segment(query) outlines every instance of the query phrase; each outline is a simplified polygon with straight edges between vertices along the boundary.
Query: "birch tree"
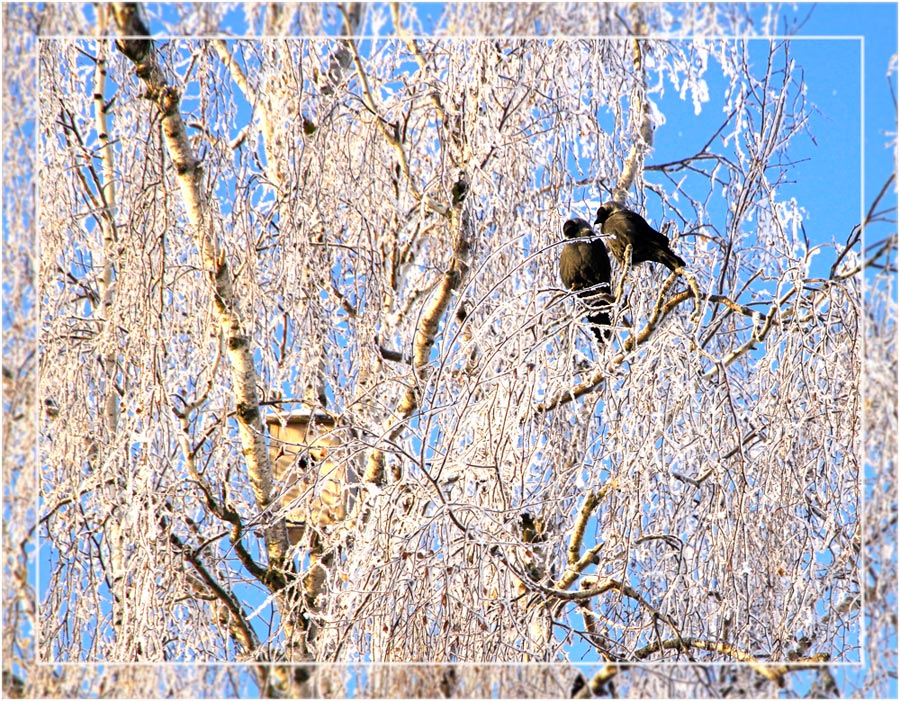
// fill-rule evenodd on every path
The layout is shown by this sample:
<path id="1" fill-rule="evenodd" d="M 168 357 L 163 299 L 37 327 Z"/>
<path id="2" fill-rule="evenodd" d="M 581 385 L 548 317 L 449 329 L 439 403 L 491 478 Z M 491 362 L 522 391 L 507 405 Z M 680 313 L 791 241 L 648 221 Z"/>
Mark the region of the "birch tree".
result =
<path id="1" fill-rule="evenodd" d="M 809 231 L 803 202 L 783 194 L 797 144 L 808 137 L 810 105 L 789 38 L 737 41 L 715 37 L 756 31 L 734 7 L 688 6 L 677 19 L 694 39 L 658 39 L 677 20 L 665 6 L 447 6 L 441 21 L 447 36 L 423 36 L 414 6 L 249 6 L 241 40 L 225 34 L 226 9 L 211 6 L 173 20 L 130 2 L 93 7 L 88 36 L 67 38 L 49 28 L 84 26 L 86 8 L 6 9 L 8 23 L 42 23 L 49 37 L 30 46 L 40 79 L 35 87 L 14 71 L 7 77 L 6 136 L 4 283 L 4 684 L 10 694 L 346 696 L 589 696 L 593 694 L 766 697 L 780 693 L 879 693 L 897 668 L 885 652 L 895 599 L 895 455 L 887 444 L 865 438 L 896 436 L 895 180 L 890 174 L 852 231 Z M 664 232 L 688 265 L 682 276 L 651 265 L 616 267 L 610 341 L 597 345 L 579 299 L 562 288 L 556 271 L 565 218 L 592 216 L 606 199 L 622 200 Z M 654 159 L 655 139 L 673 92 L 709 124 L 707 143 L 670 163 Z M 725 95 L 710 96 L 707 79 L 714 66 L 728 83 Z M 831 664 L 862 661 L 869 671 L 854 676 Z M 39 208 L 24 187 L 37 177 Z M 171 662 L 230 663 L 186 669 Z M 28 44 L 10 38 L 8 56 Z M 532 39 L 538 26 L 557 38 Z"/>

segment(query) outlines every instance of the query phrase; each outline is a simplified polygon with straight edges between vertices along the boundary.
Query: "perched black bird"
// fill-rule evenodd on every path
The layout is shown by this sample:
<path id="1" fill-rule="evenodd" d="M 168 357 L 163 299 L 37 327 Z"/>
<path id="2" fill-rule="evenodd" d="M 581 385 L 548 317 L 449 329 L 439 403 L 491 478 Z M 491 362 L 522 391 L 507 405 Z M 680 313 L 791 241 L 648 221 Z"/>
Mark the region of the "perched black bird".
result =
<path id="1" fill-rule="evenodd" d="M 632 245 L 631 259 L 632 265 L 647 261 L 661 263 L 674 272 L 679 268 L 685 266 L 685 261 L 671 250 L 667 237 L 654 229 L 638 214 L 621 206 L 615 202 L 607 202 L 598 209 L 595 224 L 600 224 L 602 232 L 611 252 L 620 263 L 624 263 L 625 251 L 628 244 Z"/>
<path id="2" fill-rule="evenodd" d="M 605 309 L 597 310 L 598 302 L 597 297 L 610 294 L 611 267 L 606 248 L 599 238 L 587 240 L 596 236 L 593 229 L 588 222 L 582 219 L 571 219 L 566 221 L 563 227 L 564 237 L 574 240 L 564 246 L 560 255 L 559 269 L 562 282 L 567 289 L 574 291 L 594 309 L 587 318 L 599 343 L 604 343 L 609 336 L 610 315 Z"/>

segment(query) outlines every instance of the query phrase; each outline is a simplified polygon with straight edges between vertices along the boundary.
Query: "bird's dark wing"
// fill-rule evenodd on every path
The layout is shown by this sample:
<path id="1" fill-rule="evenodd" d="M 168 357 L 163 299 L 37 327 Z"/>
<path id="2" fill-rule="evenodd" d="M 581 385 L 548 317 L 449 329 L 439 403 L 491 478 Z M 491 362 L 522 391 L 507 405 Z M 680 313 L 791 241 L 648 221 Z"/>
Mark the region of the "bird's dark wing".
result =
<path id="1" fill-rule="evenodd" d="M 586 317 L 586 321 L 591 325 L 591 330 L 600 345 L 607 342 L 611 336 L 610 323 L 611 325 L 611 318 L 609 313 L 606 309 L 593 312 Z"/>
<path id="2" fill-rule="evenodd" d="M 564 246 L 560 256 L 560 278 L 567 289 L 578 291 L 583 289 L 610 282 L 611 271 L 609 259 L 602 242 L 598 240 L 592 242 L 580 241 Z"/>
<path id="3" fill-rule="evenodd" d="M 612 215 L 604 225 L 604 232 L 612 234 L 618 239 L 617 245 L 620 250 L 617 256 L 621 258 L 624 254 L 625 245 L 630 242 L 633 248 L 632 257 L 633 263 L 649 260 L 659 262 L 674 271 L 679 267 L 685 266 L 685 261 L 671 250 L 668 238 L 663 234 L 652 227 L 638 214 L 629 210 L 619 210 Z"/>
<path id="4" fill-rule="evenodd" d="M 587 257 L 583 255 L 584 247 L 581 241 L 564 246 L 560 254 L 559 267 L 561 281 L 568 290 L 580 290 L 589 285 L 589 267 Z"/>
<path id="5" fill-rule="evenodd" d="M 682 268 L 686 266 L 686 262 L 669 248 L 667 242 L 664 250 L 661 250 L 658 256 L 658 260 L 673 272 L 676 272 L 678 268 Z"/>
<path id="6" fill-rule="evenodd" d="M 592 272 L 593 276 L 596 281 L 594 284 L 599 284 L 606 283 L 607 288 L 611 281 L 611 265 L 608 253 L 604 244 L 600 239 L 590 242 L 591 250 Z"/>
<path id="7" fill-rule="evenodd" d="M 609 222 L 615 227 L 627 227 L 637 239 L 668 246 L 668 241 L 667 237 L 651 227 L 641 215 L 629 210 L 619 210 L 610 217 Z"/>

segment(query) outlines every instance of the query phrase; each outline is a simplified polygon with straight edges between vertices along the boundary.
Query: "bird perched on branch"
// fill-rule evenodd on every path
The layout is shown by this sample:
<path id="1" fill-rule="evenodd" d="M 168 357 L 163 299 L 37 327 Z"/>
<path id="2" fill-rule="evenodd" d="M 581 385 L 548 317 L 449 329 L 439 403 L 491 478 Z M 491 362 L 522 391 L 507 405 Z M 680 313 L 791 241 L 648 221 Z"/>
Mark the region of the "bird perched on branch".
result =
<path id="1" fill-rule="evenodd" d="M 631 264 L 635 265 L 641 262 L 648 261 L 661 263 L 674 272 L 685 266 L 685 261 L 672 251 L 667 237 L 654 229 L 638 214 L 623 207 L 619 204 L 611 201 L 604 204 L 598 209 L 595 224 L 600 224 L 604 239 L 612 253 L 620 263 L 625 263 L 626 246 L 631 245 Z"/>
<path id="2" fill-rule="evenodd" d="M 577 218 L 567 220 L 563 227 L 564 236 L 572 241 L 564 246 L 560 255 L 559 268 L 561 281 L 567 289 L 577 292 L 579 297 L 587 302 L 593 312 L 587 317 L 598 343 L 603 343 L 608 340 L 610 320 L 608 305 L 600 303 L 603 297 L 610 294 L 611 267 L 609 258 L 605 247 L 587 221 Z"/>

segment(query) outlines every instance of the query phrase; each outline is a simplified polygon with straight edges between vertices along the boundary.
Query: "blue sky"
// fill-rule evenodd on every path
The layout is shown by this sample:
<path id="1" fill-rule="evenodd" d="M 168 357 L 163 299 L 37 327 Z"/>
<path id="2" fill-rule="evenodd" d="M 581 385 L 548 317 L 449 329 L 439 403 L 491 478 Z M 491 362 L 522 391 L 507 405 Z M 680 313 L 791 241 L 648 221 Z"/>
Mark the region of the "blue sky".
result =
<path id="1" fill-rule="evenodd" d="M 890 58 L 897 50 L 897 5 L 893 3 L 824 3 L 816 6 L 800 32 L 800 36 L 861 36 L 859 41 L 839 41 L 823 38 L 794 43 L 795 56 L 806 69 L 810 100 L 821 110 L 812 125 L 821 155 L 814 164 L 798 168 L 798 173 L 803 175 L 803 194 L 824 217 L 835 213 L 835 203 L 846 200 L 848 194 L 843 184 L 859 183 L 858 154 L 854 148 L 859 139 L 852 132 L 858 127 L 861 111 L 859 88 L 859 57 L 854 61 L 850 53 L 863 53 L 862 67 L 864 74 L 864 187 L 866 208 L 894 167 L 893 154 L 886 146 L 887 132 L 896 130 L 896 111 L 888 86 L 887 74 Z M 855 168 L 845 166 L 855 160 L 857 164 Z M 848 228 L 844 224 L 838 231 L 846 232 Z M 845 216 L 842 206 L 839 216 Z"/>

